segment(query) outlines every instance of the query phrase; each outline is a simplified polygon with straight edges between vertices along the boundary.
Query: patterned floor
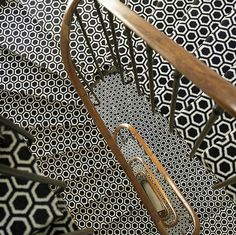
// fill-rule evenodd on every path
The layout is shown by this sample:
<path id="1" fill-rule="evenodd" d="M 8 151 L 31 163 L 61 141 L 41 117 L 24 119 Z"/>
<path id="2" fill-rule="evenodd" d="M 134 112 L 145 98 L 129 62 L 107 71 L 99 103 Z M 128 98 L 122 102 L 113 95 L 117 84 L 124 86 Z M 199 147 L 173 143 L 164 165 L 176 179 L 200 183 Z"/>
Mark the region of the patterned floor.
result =
<path id="1" fill-rule="evenodd" d="M 31 146 L 32 156 L 36 161 L 41 172 L 50 178 L 66 180 L 68 187 L 62 195 L 75 222 L 79 228 L 94 227 L 97 234 L 158 234 L 147 213 L 140 204 L 136 194 L 123 172 L 118 166 L 112 154 L 67 78 L 61 58 L 59 46 L 59 35 L 61 19 L 67 3 L 66 0 L 54 1 L 10 0 L 0 8 L 0 61 L 2 66 L 0 70 L 0 114 L 25 128 L 36 137 L 36 142 Z M 144 97 L 138 97 L 133 85 L 125 86 L 121 84 L 117 75 L 107 76 L 105 82 L 97 85 L 96 90 L 101 102 L 98 110 L 112 132 L 120 122 L 128 122 L 135 126 L 151 147 L 182 191 L 184 195 L 197 212 L 201 221 L 201 234 L 233 234 L 236 229 L 235 218 L 235 206 L 223 190 L 212 191 L 210 186 L 217 181 L 212 174 L 207 173 L 197 160 L 190 162 L 187 157 L 190 151 L 185 141 L 176 134 L 170 135 L 166 119 L 160 114 L 153 116 L 150 107 Z M 209 36 L 221 35 L 224 27 L 232 29 L 232 37 L 226 37 L 234 54 L 234 44 L 229 41 L 235 37 L 232 11 L 235 1 L 221 0 L 217 1 L 201 0 L 197 1 L 181 0 L 140 1 L 140 5 L 134 0 L 126 0 L 126 4 L 189 51 L 198 53 L 214 46 L 214 40 L 204 41 Z M 103 65 L 112 63 L 92 0 L 81 1 L 80 11 L 99 63 Z M 80 30 L 73 26 L 71 38 L 72 54 L 88 81 L 93 83 L 96 70 L 93 61 Z M 134 35 L 134 42 L 139 76 L 143 91 L 148 94 L 147 64 L 143 63 L 146 59 L 144 43 Z M 159 92 L 164 85 L 169 86 L 168 81 L 173 69 L 157 54 L 153 58 L 155 75 L 161 79 L 156 80 L 155 90 Z M 118 21 L 115 21 L 119 38 L 120 50 L 124 67 L 132 76 L 130 61 L 123 28 Z M 54 226 L 46 228 L 38 234 L 57 234 L 55 228 L 60 228 L 64 232 L 73 227 L 71 218 L 65 213 L 60 221 L 54 220 Z M 214 145 L 206 157 L 208 166 L 220 166 L 216 160 L 214 151 L 231 140 L 235 141 L 235 135 L 229 131 L 226 139 Z M 226 26 L 218 26 L 225 16 L 231 22 Z M 161 96 L 169 103 L 169 94 Z M 228 177 L 228 174 L 221 174 L 221 180 Z M 179 230 L 172 233 L 178 235 L 183 231 Z M 187 234 L 187 224 L 182 230 Z M 233 60 L 229 55 L 230 66 Z M 230 188 L 229 195 L 234 197 Z M 215 128 L 222 129 L 221 124 Z M 60 226 L 66 224 L 65 229 Z"/>

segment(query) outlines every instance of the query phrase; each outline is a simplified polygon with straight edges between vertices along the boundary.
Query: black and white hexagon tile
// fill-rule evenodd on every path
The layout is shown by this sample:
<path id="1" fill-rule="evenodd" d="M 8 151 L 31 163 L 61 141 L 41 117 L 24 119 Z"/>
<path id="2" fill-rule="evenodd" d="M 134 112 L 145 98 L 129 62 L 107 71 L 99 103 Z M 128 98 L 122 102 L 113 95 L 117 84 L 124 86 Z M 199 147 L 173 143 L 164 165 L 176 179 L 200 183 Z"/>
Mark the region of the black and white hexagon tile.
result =
<path id="1" fill-rule="evenodd" d="M 192 148 L 193 146 L 199 136 L 210 116 L 213 110 L 215 103 L 203 92 L 200 97 L 196 100 L 186 109 L 181 111 L 181 112 L 175 119 L 175 125 L 178 131 L 181 135 Z M 199 157 L 203 157 L 201 160 L 204 162 L 203 152 L 207 149 L 215 144 L 218 140 L 223 138 L 231 132 L 236 129 L 236 123 L 235 118 L 228 114 L 224 112 L 218 119 L 214 124 L 208 134 L 205 138 L 201 145 L 198 149 L 195 155 Z M 235 85 L 236 85 L 236 66 L 227 71 L 224 77 L 226 80 Z"/>
<path id="2" fill-rule="evenodd" d="M 236 60 L 235 54 L 236 52 L 236 11 L 234 8 L 230 14 L 225 17 L 220 24 L 214 31 L 205 41 L 199 49 L 195 50 L 194 55 L 199 59 L 206 64 L 212 69 L 222 76 L 235 64 Z M 182 109 L 188 107 L 188 105 L 201 95 L 201 91 L 194 85 L 184 76 L 180 81 L 180 85 L 176 109 L 176 115 L 180 113 Z M 158 101 L 157 107 L 161 112 L 167 116 L 169 115 L 172 90 L 173 79 L 165 85 L 157 95 Z"/>
<path id="3" fill-rule="evenodd" d="M 11 0 L 6 2 L 8 4 L 0 9 L 1 22 L 1 33 L 0 37 L 1 45 L 16 53 L 21 55 L 27 58 L 31 61 L 36 63 L 41 66 L 49 69 L 54 72 L 58 72 L 58 74 L 65 77 L 66 75 L 63 64 L 61 59 L 59 46 L 57 41 L 53 39 L 53 35 L 45 30 L 38 24 L 37 20 L 27 15 L 27 12 L 22 5 L 17 0 Z"/>
<path id="4" fill-rule="evenodd" d="M 127 1 L 128 6 L 161 31 L 170 37 L 178 22 L 189 9 L 194 2 L 193 0 L 162 0 L 160 1 L 139 1 L 143 4 L 135 4 L 136 1 Z M 141 88 L 148 96 L 149 92 L 149 86 L 147 58 L 146 47 L 144 43 L 140 38 L 133 34 L 133 45 L 135 53 L 136 65 L 139 79 L 141 86 Z M 170 65 L 167 63 L 164 64 L 164 59 L 156 54 L 153 57 L 153 71 L 155 80 L 154 84 L 156 89 L 164 84 L 169 75 L 168 71 L 172 71 Z M 129 47 L 127 41 L 127 37 L 125 31 L 123 30 L 119 39 L 119 48 L 121 56 L 121 61 L 125 69 L 131 73 L 132 73 L 132 67 L 130 61 L 129 51 Z"/>
<path id="5" fill-rule="evenodd" d="M 100 99 L 104 101 L 98 108 L 99 112 L 112 133 L 117 125 L 123 123 L 129 123 L 135 127 L 152 149 L 156 155 L 166 168 L 168 172 L 174 180 L 178 187 L 180 187 L 185 197 L 195 209 L 200 217 L 202 234 L 210 234 L 211 225 L 207 222 L 211 217 L 221 213 L 225 207 L 233 209 L 234 205 L 230 200 L 223 190 L 214 191 L 210 188 L 216 181 L 212 173 L 207 173 L 198 160 L 191 161 L 186 157 L 189 155 L 190 149 L 183 139 L 177 135 L 173 135 L 168 132 L 168 123 L 160 114 L 153 116 L 150 107 L 144 97 L 137 95 L 136 89 L 134 84 L 124 85 L 121 83 L 119 75 L 112 75 L 103 82 L 94 88 Z M 133 228 L 128 231 L 134 231 L 134 234 L 151 234 L 156 232 L 155 228 L 148 223 L 148 228 L 143 225 L 142 229 L 135 225 L 138 221 L 148 221 L 149 219 L 144 217 L 136 220 L 136 217 L 132 217 L 132 213 L 130 212 L 117 219 L 112 223 L 105 226 L 102 234 L 116 234 L 112 229 L 113 227 L 117 232 L 119 228 L 125 230 L 127 221 L 132 221 Z M 137 155 L 137 150 L 128 146 L 127 149 L 122 148 L 124 154 Z M 147 215 L 143 208 L 133 209 L 134 215 Z M 229 234 L 234 234 L 235 224 L 233 228 L 229 228 Z M 216 230 L 218 234 L 222 234 L 219 227 Z M 226 217 L 231 215 L 225 214 Z"/>
<path id="6" fill-rule="evenodd" d="M 171 39 L 183 47 L 192 54 L 197 48 L 199 48 L 206 39 L 218 26 L 224 17 L 230 13 L 234 7 L 236 1 L 226 0 L 213 1 L 207 0 L 200 0 L 194 2 L 191 7 L 187 12 L 182 19 L 178 21 L 176 26 L 171 35 Z M 169 65 L 165 60 L 162 60 L 161 67 L 158 67 L 160 71 L 163 66 L 166 70 L 166 74 L 162 74 L 162 76 L 157 77 L 158 86 L 156 90 L 156 95 L 160 92 L 162 87 L 165 83 L 171 79 L 173 68 L 168 71 Z"/>
<path id="7" fill-rule="evenodd" d="M 230 134 L 226 135 L 226 137 L 220 140 L 214 145 L 204 152 L 204 160 L 205 166 L 213 172 L 221 182 L 231 177 L 236 175 L 236 133 L 235 128 Z M 227 193 L 231 196 L 235 203 L 236 201 L 236 185 L 234 184 L 227 186 L 226 189 Z"/>
<path id="8" fill-rule="evenodd" d="M 12 91 L 31 95 L 35 95 L 43 97 L 53 101 L 53 100 L 60 101 L 67 100 L 68 103 L 72 103 L 79 106 L 81 105 L 80 99 L 72 86 L 70 80 L 62 78 L 58 74 L 39 66 L 21 55 L 19 55 L 7 49 L 0 46 L 0 60 L 2 68 L 0 71 L 0 82 L 1 80 L 0 89 L 5 90 Z"/>
<path id="9" fill-rule="evenodd" d="M 45 230 L 63 231 L 67 232 L 72 231 L 76 228 L 71 219 L 65 207 L 65 203 L 61 199 L 56 197 L 53 191 L 52 192 L 48 185 L 40 183 L 35 183 L 31 181 L 21 180 L 17 178 L 8 176 L 1 174 L 0 179 L 0 234 L 16 235 L 17 234 L 33 234 L 40 231 Z M 37 174 L 41 174 L 36 163 L 34 158 L 28 148 L 25 138 L 21 135 L 16 133 L 4 126 L 0 124 L 0 132 L 1 136 L 0 143 L 0 163 L 11 167 Z M 65 219 L 68 224 L 64 226 Z M 43 234 L 53 234 L 47 232 Z"/>

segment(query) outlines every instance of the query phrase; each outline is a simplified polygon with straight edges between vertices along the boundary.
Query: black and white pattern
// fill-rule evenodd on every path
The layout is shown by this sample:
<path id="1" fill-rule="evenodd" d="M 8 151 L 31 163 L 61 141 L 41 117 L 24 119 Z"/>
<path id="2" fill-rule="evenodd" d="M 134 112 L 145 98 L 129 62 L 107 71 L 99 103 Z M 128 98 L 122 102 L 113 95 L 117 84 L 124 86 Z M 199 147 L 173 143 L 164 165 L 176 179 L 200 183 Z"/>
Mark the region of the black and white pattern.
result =
<path id="1" fill-rule="evenodd" d="M 168 0 L 162 1 L 152 1 L 147 4 L 147 1 L 143 1 L 143 6 L 141 5 L 134 4 L 134 1 L 127 1 L 130 8 L 136 12 L 165 34 L 170 37 L 178 22 L 188 10 L 194 2 L 193 0 L 180 0 L 176 1 Z M 133 33 L 133 45 L 135 53 L 136 67 L 137 69 L 139 82 L 140 82 L 142 91 L 147 95 L 149 94 L 148 68 L 147 61 L 146 46 L 144 42 L 138 37 Z M 164 84 L 166 80 L 166 77 L 169 77 L 169 71 L 171 71 L 171 66 L 161 57 L 158 54 L 154 53 L 153 60 L 153 71 L 155 80 L 154 84 L 155 86 L 155 90 L 160 86 Z M 121 57 L 121 61 L 124 67 L 128 72 L 132 74 L 132 67 L 129 54 L 129 47 L 127 43 L 127 37 L 124 29 L 121 33 L 121 37 L 119 37 L 119 48 Z"/>
<path id="2" fill-rule="evenodd" d="M 9 177 L 1 174 L 0 179 L 1 190 L 0 197 L 0 205 L 1 217 L 0 230 L 1 234 L 33 234 L 37 231 L 48 228 L 47 227 L 52 223 L 63 215 L 60 209 L 60 204 L 59 200 L 46 184 L 39 183 L 35 183 L 31 181 L 20 180 L 20 179 L 13 177 Z M 0 128 L 1 137 L 0 148 L 0 162 L 11 167 L 35 173 L 36 174 L 40 174 L 37 166 L 35 163 L 35 159 L 30 152 L 24 137 L 1 125 Z"/>
<path id="3" fill-rule="evenodd" d="M 69 184 L 62 196 L 75 222 L 79 228 L 94 227 L 97 234 L 154 234 L 158 233 L 145 209 L 141 206 L 136 194 L 90 117 L 68 80 L 61 60 L 59 44 L 59 27 L 67 2 L 63 0 L 57 1 L 9 0 L 0 10 L 0 41 L 1 49 L 0 60 L 4 67 L 0 71 L 1 90 L 0 101 L 0 113 L 31 132 L 36 138 L 36 142 L 31 146 L 32 156 L 42 173 L 50 178 L 64 180 Z M 138 97 L 133 84 L 127 87 L 121 84 L 119 75 L 112 75 L 105 78 L 105 82 L 97 83 L 95 90 L 101 99 L 99 110 L 107 125 L 112 132 L 119 123 L 128 122 L 135 126 L 153 150 L 181 190 L 185 197 L 197 212 L 201 221 L 201 234 L 234 234 L 236 227 L 233 220 L 234 208 L 230 199 L 223 190 L 211 191 L 211 185 L 216 182 L 213 174 L 207 174 L 198 161 L 190 162 L 186 157 L 190 151 L 188 145 L 177 134 L 171 135 L 165 118 L 159 114 L 154 116 L 144 97 Z M 177 42 L 181 42 L 181 25 L 185 20 L 191 24 L 188 29 L 193 30 L 197 21 L 199 29 L 204 30 L 208 21 L 206 34 L 198 35 L 200 39 L 196 39 L 194 44 L 196 48 L 200 45 L 223 17 L 230 12 L 233 2 L 227 0 L 210 2 L 205 0 L 200 1 L 184 0 L 142 1 L 126 0 L 128 6 L 141 15 L 169 36 L 173 35 Z M 82 1 L 78 10 L 81 15 L 99 63 L 101 67 L 106 64 L 111 65 L 111 61 L 100 23 L 92 0 Z M 89 82 L 93 82 L 97 70 L 77 22 L 72 28 L 71 41 L 72 55 Z M 39 234 L 60 234 L 75 229 L 73 221 L 64 209 L 60 214 L 60 219 L 56 218 L 51 221 L 50 225 L 42 229 Z M 143 91 L 148 94 L 147 68 L 144 62 L 146 58 L 144 44 L 134 34 L 134 43 L 138 65 L 138 72 L 144 76 L 140 78 Z M 173 69 L 155 54 L 153 58 L 156 72 L 155 77 L 159 74 L 164 75 L 157 81 L 156 90 L 160 84 L 164 86 Z M 119 44 L 125 41 L 121 24 L 116 19 L 115 24 L 120 39 Z M 123 64 L 128 65 L 125 69 L 130 70 L 127 49 L 121 49 Z M 188 42 L 182 46 L 192 50 L 191 33 L 185 35 Z M 196 9 L 209 19 L 193 17 Z M 108 26 L 107 16 L 104 16 L 104 22 Z M 182 228 L 186 234 L 189 225 Z M 229 225 L 225 226 L 225 221 L 230 221 Z M 206 42 L 205 47 L 211 42 Z"/>
<path id="4" fill-rule="evenodd" d="M 196 57 L 206 64 L 212 69 L 222 76 L 235 64 L 235 49 L 236 29 L 235 25 L 236 17 L 236 12 L 234 9 L 228 16 L 224 18 L 219 26 L 215 30 L 206 40 L 199 49 L 197 49 L 194 53 Z M 180 88 L 179 88 L 177 104 L 176 109 L 176 115 L 180 113 L 182 109 L 186 108 L 193 101 L 200 96 L 201 92 L 198 88 L 194 85 L 185 77 L 183 77 L 180 82 Z M 158 107 L 164 115 L 169 116 L 172 88 L 173 80 L 171 80 L 162 88 L 158 95 Z"/>
<path id="5" fill-rule="evenodd" d="M 210 116 L 213 110 L 215 103 L 203 92 L 200 97 L 192 103 L 188 108 L 184 110 L 176 117 L 175 122 L 176 127 L 178 131 L 188 144 L 192 147 L 199 136 Z M 228 134 L 233 131 L 236 127 L 236 123 L 234 118 L 230 115 L 224 112 L 213 125 L 209 133 L 205 138 L 203 142 L 196 152 L 196 156 L 201 157 L 202 153 L 208 148 L 216 143 L 220 139 L 224 138 Z M 235 85 L 236 83 L 236 68 L 235 66 L 229 70 L 224 76 L 226 80 Z M 204 161 L 204 159 L 201 160 Z"/>
<path id="6" fill-rule="evenodd" d="M 226 137 L 220 140 L 206 151 L 203 156 L 203 159 L 206 167 L 212 171 L 217 177 L 220 181 L 223 181 L 233 176 L 235 176 L 236 170 L 236 146 L 235 141 L 236 137 L 236 133 L 235 128 L 230 134 L 226 135 Z M 227 193 L 231 196 L 234 201 L 236 202 L 236 189 L 235 185 L 230 185 L 226 187 L 226 189 Z"/>
<path id="7" fill-rule="evenodd" d="M 178 187 L 180 187 L 185 197 L 196 210 L 200 218 L 203 232 L 205 229 L 205 220 L 225 207 L 228 202 L 230 204 L 230 198 L 226 196 L 224 191 L 219 191 L 215 193 L 211 190 L 211 185 L 216 182 L 212 174 L 207 174 L 200 164 L 199 161 L 195 160 L 191 162 L 185 157 L 189 155 L 190 150 L 186 143 L 176 134 L 173 135 L 169 133 L 168 124 L 162 116 L 158 114 L 154 116 L 152 114 L 151 109 L 144 97 L 137 95 L 136 89 L 133 84 L 125 86 L 121 83 L 119 75 L 114 75 L 107 78 L 96 87 L 95 90 L 101 100 L 104 100 L 104 105 L 99 106 L 98 109 L 100 114 L 111 131 L 119 124 L 124 123 L 128 123 L 134 126 L 149 145 L 162 163 L 166 168 L 168 172 L 174 180 Z M 216 197 L 218 197 L 216 202 Z"/>

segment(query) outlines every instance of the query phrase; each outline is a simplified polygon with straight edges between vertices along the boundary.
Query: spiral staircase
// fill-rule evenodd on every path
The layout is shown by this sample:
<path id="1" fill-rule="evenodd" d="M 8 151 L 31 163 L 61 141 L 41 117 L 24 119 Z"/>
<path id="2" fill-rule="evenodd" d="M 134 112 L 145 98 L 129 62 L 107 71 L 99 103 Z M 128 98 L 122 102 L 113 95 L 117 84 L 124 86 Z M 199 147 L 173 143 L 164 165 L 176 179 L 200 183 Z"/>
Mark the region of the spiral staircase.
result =
<path id="1" fill-rule="evenodd" d="M 36 139 L 30 146 L 21 143 L 31 150 L 31 155 L 27 161 L 17 159 L 16 164 L 11 166 L 42 174 L 52 179 L 61 180 L 67 183 L 66 189 L 58 196 L 52 195 L 56 187 L 50 186 L 50 200 L 46 201 L 53 212 L 47 222 L 36 226 L 30 218 L 33 212 L 33 205 L 27 206 L 20 213 L 16 205 L 17 201 L 9 198 L 22 198 L 26 191 L 37 187 L 32 185 L 25 190 L 16 184 L 14 179 L 0 175 L 0 187 L 7 188 L 6 194 L 0 193 L 0 214 L 0 234 L 34 234 L 62 234 L 79 229 L 94 228 L 94 234 L 160 234 L 136 191 L 94 122 L 93 117 L 87 110 L 68 77 L 62 61 L 60 36 L 62 19 L 67 7 L 72 1 L 9 0 L 0 2 L 0 52 L 1 67 L 0 72 L 0 115 L 25 129 Z M 171 131 L 168 122 L 171 115 L 170 106 L 175 75 L 173 67 L 155 51 L 151 56 L 153 75 L 153 98 L 149 95 L 152 89 L 149 80 L 148 60 L 151 54 L 146 53 L 146 45 L 136 34 L 132 34 L 132 42 L 139 84 L 140 94 L 138 94 L 132 58 L 129 54 L 130 46 L 126 30 L 119 20 L 114 19 L 117 43 L 120 56 L 120 64 L 113 63 L 113 56 L 109 48 L 94 1 L 86 0 L 79 3 L 76 13 L 81 16 L 82 24 L 87 33 L 97 64 L 93 63 L 94 59 L 85 37 L 75 15 L 72 21 L 70 41 L 71 54 L 80 77 L 96 109 L 111 133 L 122 123 L 128 123 L 137 130 L 165 168 L 187 201 L 197 214 L 200 221 L 200 234 L 234 234 L 236 229 L 236 214 L 235 209 L 236 191 L 234 182 L 223 189 L 212 190 L 212 185 L 235 176 L 236 169 L 235 118 L 225 112 L 216 113 L 216 120 L 194 154 L 194 159 L 190 160 L 191 151 L 205 126 L 207 120 L 211 118 L 215 104 L 209 96 L 201 91 L 185 77 L 181 77 L 174 119 L 175 130 Z M 181 0 L 139 1 L 125 0 L 125 4 L 217 73 L 234 85 L 236 80 L 235 48 L 236 28 L 235 1 L 225 0 L 210 1 L 206 0 Z M 148 164 L 178 212 L 180 223 L 175 227 L 167 229 L 169 234 L 192 234 L 193 228 L 191 217 L 173 194 L 173 191 L 159 175 L 157 169 L 150 162 Z M 133 156 L 145 157 L 142 150 L 125 130 L 118 141 L 122 153 L 129 159 Z M 105 27 L 110 29 L 108 11 L 99 5 Z M 6 163 L 6 150 L 1 148 L 0 163 Z M 27 229 L 18 230 L 15 221 L 21 221 Z M 25 196 L 28 201 L 39 202 L 34 196 Z M 111 30 L 108 31 L 109 40 L 114 43 Z M 1 135 L 9 132 L 1 126 Z M 65 202 L 66 206 L 60 207 L 61 202 Z M 22 143 L 22 137 L 17 137 Z"/>

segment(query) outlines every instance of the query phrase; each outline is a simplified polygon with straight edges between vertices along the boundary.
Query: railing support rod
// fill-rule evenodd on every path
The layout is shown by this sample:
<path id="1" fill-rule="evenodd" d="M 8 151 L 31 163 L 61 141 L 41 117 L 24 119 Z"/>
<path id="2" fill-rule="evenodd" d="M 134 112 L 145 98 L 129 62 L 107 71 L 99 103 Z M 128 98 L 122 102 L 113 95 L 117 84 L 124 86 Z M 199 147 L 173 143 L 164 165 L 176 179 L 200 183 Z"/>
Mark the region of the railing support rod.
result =
<path id="1" fill-rule="evenodd" d="M 177 71 L 176 70 L 173 74 L 173 80 L 174 78 L 173 84 L 172 101 L 171 99 L 170 115 L 169 124 L 170 132 L 173 133 L 174 131 L 174 123 L 175 113 L 177 97 L 180 83 L 180 78 L 183 76 Z"/>
<path id="2" fill-rule="evenodd" d="M 0 173 L 4 174 L 8 176 L 13 176 L 21 179 L 35 181 L 33 182 L 38 182 L 53 185 L 59 187 L 58 191 L 57 189 L 56 192 L 57 193 L 58 193 L 65 189 L 67 185 L 66 184 L 65 182 L 58 180 L 51 179 L 47 177 L 39 175 L 25 171 L 12 168 L 3 164 L 0 164 Z"/>
<path id="3" fill-rule="evenodd" d="M 29 133 L 24 129 L 15 124 L 11 121 L 5 118 L 0 115 L 0 126 L 2 123 L 5 127 L 6 126 L 15 132 L 16 132 L 22 135 L 26 138 L 28 139 L 28 142 L 27 142 L 30 146 L 35 140 L 35 138 Z"/>
<path id="4" fill-rule="evenodd" d="M 146 49 L 147 53 L 148 65 L 149 81 L 150 96 L 151 106 L 151 108 L 154 115 L 155 112 L 155 108 L 154 95 L 155 97 L 154 90 L 153 73 L 153 63 L 152 58 L 153 54 L 153 50 L 147 43 Z"/>
<path id="5" fill-rule="evenodd" d="M 96 106 L 97 105 L 100 105 L 100 101 L 97 96 L 93 90 L 93 89 L 85 78 L 84 76 L 76 64 L 74 63 L 75 68 L 77 72 L 78 73 L 80 78 L 81 78 L 83 82 L 88 88 L 91 93 L 94 97 L 97 102 Z"/>
<path id="6" fill-rule="evenodd" d="M 129 28 L 127 26 L 126 29 L 127 40 L 129 48 L 131 61 L 133 69 L 133 70 L 135 81 L 136 86 L 138 93 L 139 97 L 141 94 L 141 92 L 139 83 L 137 70 L 136 65 L 135 59 L 133 46 L 132 41 L 131 33 Z"/>
<path id="7" fill-rule="evenodd" d="M 91 54 L 93 58 L 95 64 L 98 72 L 100 76 L 100 77 L 104 82 L 104 77 L 99 67 L 99 65 L 97 61 L 96 57 L 94 53 L 90 42 L 86 31 L 83 25 L 82 20 L 82 19 L 79 14 L 77 10 L 74 11 L 76 12 L 74 12 L 76 16 L 78 22 L 80 26 L 85 39 L 88 46 Z"/>
<path id="8" fill-rule="evenodd" d="M 119 51 L 118 44 L 115 31 L 114 24 L 113 15 L 112 13 L 108 11 L 108 17 L 111 30 L 114 46 L 117 60 L 118 64 L 118 68 L 121 78 L 123 84 L 125 84 L 125 81 L 122 67 L 120 55 Z"/>
<path id="9" fill-rule="evenodd" d="M 100 22 L 102 26 L 103 30 L 107 43 L 108 46 L 113 60 L 113 62 L 116 68 L 118 68 L 119 67 L 117 62 L 115 54 L 114 55 L 113 49 L 110 42 L 109 37 L 107 32 L 106 27 L 104 23 L 104 22 L 101 12 L 98 1 L 96 0 L 94 0 L 95 7 L 97 11 L 99 19 L 100 19 Z"/>
<path id="10" fill-rule="evenodd" d="M 193 147 L 191 152 L 190 155 L 190 160 L 192 160 L 194 156 L 194 155 L 201 144 L 205 137 L 208 133 L 212 127 L 212 126 L 214 123 L 223 112 L 224 110 L 220 107 L 217 104 L 213 109 L 213 111 L 210 116 L 209 119 L 206 124 L 200 135 L 195 143 L 194 147 Z"/>
<path id="11" fill-rule="evenodd" d="M 231 177 L 228 179 L 222 182 L 220 182 L 212 186 L 212 190 L 213 188 L 214 190 L 222 188 L 227 186 L 231 184 L 235 184 L 236 182 L 236 176 L 232 176 L 234 177 Z"/>

